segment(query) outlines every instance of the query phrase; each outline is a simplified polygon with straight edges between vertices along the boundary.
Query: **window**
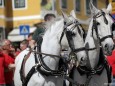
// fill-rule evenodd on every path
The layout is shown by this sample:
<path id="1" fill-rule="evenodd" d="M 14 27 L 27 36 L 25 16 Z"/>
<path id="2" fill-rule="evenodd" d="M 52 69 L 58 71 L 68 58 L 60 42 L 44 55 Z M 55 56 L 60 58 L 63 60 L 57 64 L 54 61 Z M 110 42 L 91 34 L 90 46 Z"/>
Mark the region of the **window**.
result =
<path id="1" fill-rule="evenodd" d="M 80 9 L 81 4 L 80 6 L 80 0 L 75 0 L 75 10 L 76 12 L 80 12 L 81 8 Z"/>
<path id="2" fill-rule="evenodd" d="M 0 7 L 3 7 L 4 3 L 3 0 L 0 0 Z"/>
<path id="3" fill-rule="evenodd" d="M 41 0 L 41 6 L 43 10 L 52 10 L 52 3 L 53 5 L 52 0 L 47 1 L 49 0 Z"/>
<path id="4" fill-rule="evenodd" d="M 26 8 L 26 0 L 13 0 L 14 2 L 14 8 Z"/>
<path id="5" fill-rule="evenodd" d="M 67 9 L 67 0 L 61 0 L 61 7 L 65 9 Z"/>
<path id="6" fill-rule="evenodd" d="M 0 7 L 2 4 L 2 0 L 0 0 Z"/>
<path id="7" fill-rule="evenodd" d="M 86 0 L 86 14 L 90 15 L 91 14 L 89 5 L 90 1 L 91 0 Z M 96 6 L 97 8 L 97 0 L 92 0 L 95 7 Z"/>

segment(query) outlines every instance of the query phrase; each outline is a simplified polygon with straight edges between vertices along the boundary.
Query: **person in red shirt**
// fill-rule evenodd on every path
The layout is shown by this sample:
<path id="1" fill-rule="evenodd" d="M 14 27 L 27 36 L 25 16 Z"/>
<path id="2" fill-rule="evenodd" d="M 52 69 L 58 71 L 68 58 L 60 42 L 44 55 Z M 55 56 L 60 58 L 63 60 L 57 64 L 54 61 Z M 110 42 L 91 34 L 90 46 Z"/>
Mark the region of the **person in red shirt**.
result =
<path id="1" fill-rule="evenodd" d="M 14 72 L 12 68 L 5 67 L 5 73 L 4 73 L 5 74 L 5 83 L 6 83 L 6 86 L 13 86 L 13 76 L 14 76 Z M 8 62 L 10 64 L 11 67 L 11 64 L 13 65 L 14 64 L 14 59 L 10 55 L 7 54 L 4 54 L 5 59 L 8 60 Z M 9 60 L 8 59 L 9 59 Z"/>
<path id="2" fill-rule="evenodd" d="M 111 56 L 107 56 L 107 57 L 108 62 L 112 68 L 112 72 L 113 78 L 112 86 L 115 86 L 115 49 L 112 51 L 112 55 Z M 115 44 L 115 36 L 113 39 L 113 40 Z"/>
<path id="3" fill-rule="evenodd" d="M 115 77 L 115 51 L 114 49 L 111 56 L 107 56 L 107 59 L 112 68 L 112 72 L 114 79 Z"/>
<path id="4" fill-rule="evenodd" d="M 25 50 L 28 46 L 29 44 L 28 40 L 25 39 L 21 41 L 20 46 L 21 51 Z"/>
<path id="5" fill-rule="evenodd" d="M 12 64 L 10 64 L 10 59 L 8 57 L 6 60 L 5 56 L 2 51 L 3 51 L 1 44 L 0 47 L 0 86 L 6 86 L 6 82 L 4 72 L 5 72 L 5 68 L 12 69 Z"/>
<path id="6" fill-rule="evenodd" d="M 5 67 L 5 69 L 4 73 L 6 86 L 13 86 L 13 73 L 14 75 L 13 70 L 15 67 L 14 63 L 14 59 L 13 54 L 12 56 L 10 52 L 11 50 L 11 42 L 8 40 L 6 39 L 4 40 L 3 41 L 2 50 L 3 48 L 2 52 L 4 56 L 5 62 L 6 60 L 8 64 L 9 65 Z"/>
<path id="7" fill-rule="evenodd" d="M 5 81 L 4 72 L 4 68 L 7 64 L 7 63 L 4 58 L 4 54 L 3 56 L 1 45 L 0 47 L 0 86 L 5 86 Z"/>

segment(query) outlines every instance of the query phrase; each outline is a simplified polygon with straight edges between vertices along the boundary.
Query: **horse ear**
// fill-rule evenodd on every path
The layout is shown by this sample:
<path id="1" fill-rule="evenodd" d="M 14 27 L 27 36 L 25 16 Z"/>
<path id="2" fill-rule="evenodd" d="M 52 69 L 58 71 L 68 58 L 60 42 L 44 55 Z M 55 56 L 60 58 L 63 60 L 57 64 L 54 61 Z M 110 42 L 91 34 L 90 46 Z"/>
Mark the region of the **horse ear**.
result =
<path id="1" fill-rule="evenodd" d="M 107 6 L 107 10 L 110 14 L 112 10 L 112 6 L 110 2 L 109 5 Z"/>
<path id="2" fill-rule="evenodd" d="M 74 17 L 76 20 L 76 15 L 74 10 L 73 9 L 70 13 L 70 15 Z"/>
<path id="3" fill-rule="evenodd" d="M 63 17 L 65 22 L 69 21 L 68 20 L 68 17 L 66 13 L 64 13 L 61 9 L 62 15 Z"/>
<path id="4" fill-rule="evenodd" d="M 97 14 L 99 10 L 95 7 L 91 1 L 90 1 L 89 5 L 92 16 L 93 15 Z"/>

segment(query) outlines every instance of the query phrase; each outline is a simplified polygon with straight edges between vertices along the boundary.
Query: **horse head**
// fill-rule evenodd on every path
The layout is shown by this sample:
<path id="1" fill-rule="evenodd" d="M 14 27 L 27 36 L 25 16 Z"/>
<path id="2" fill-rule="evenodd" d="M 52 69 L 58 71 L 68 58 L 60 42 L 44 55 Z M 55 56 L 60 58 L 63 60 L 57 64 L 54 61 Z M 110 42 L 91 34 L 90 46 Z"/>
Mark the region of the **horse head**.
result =
<path id="1" fill-rule="evenodd" d="M 102 46 L 103 49 L 105 54 L 107 55 L 111 55 L 112 53 L 113 48 L 114 50 L 114 43 L 112 39 L 112 28 L 111 28 L 114 23 L 112 17 L 111 18 L 110 13 L 112 9 L 112 7 L 110 3 L 107 8 L 108 9 L 104 9 L 100 10 L 95 7 L 92 3 L 90 3 L 90 7 L 92 16 L 93 16 L 91 21 L 92 23 L 91 22 L 90 26 L 92 29 L 92 34 L 94 38 L 94 39 L 98 39 L 98 44 L 99 42 L 100 46 Z"/>
<path id="2" fill-rule="evenodd" d="M 68 42 L 69 46 L 71 50 L 70 56 L 74 56 L 78 61 L 80 64 L 81 65 L 85 65 L 86 64 L 87 56 L 85 50 L 84 43 L 84 39 L 83 38 L 84 34 L 85 34 L 83 29 L 81 25 L 78 21 L 76 17 L 75 12 L 72 10 L 69 16 L 63 12 L 62 13 L 64 20 L 64 29 Z"/>

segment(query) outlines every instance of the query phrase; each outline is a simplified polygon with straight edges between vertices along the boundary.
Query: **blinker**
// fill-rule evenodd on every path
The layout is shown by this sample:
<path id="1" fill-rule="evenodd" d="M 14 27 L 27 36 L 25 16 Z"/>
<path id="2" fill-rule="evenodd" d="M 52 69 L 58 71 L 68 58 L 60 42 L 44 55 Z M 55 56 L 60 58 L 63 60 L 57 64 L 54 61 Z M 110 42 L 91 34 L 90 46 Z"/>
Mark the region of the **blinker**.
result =
<path id="1" fill-rule="evenodd" d="M 115 31 L 115 21 L 112 25 L 112 31 Z"/>
<path id="2" fill-rule="evenodd" d="M 70 52 L 69 57 L 69 58 L 74 60 L 77 61 L 78 61 L 76 54 L 74 52 Z"/>

